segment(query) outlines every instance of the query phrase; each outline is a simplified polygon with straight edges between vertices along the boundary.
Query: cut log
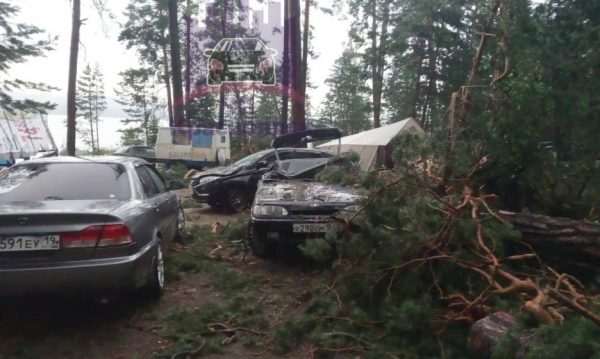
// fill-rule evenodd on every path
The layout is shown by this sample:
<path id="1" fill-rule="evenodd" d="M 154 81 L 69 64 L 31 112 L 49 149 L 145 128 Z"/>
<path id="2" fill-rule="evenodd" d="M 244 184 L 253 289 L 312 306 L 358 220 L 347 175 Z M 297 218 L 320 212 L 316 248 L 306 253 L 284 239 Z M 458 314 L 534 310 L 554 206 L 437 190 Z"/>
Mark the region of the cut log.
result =
<path id="1" fill-rule="evenodd" d="M 584 221 L 535 214 L 500 211 L 499 216 L 508 222 L 517 230 L 521 232 L 523 241 L 531 245 L 542 258 L 552 264 L 558 264 L 564 267 L 573 266 L 586 270 L 599 270 L 598 264 L 600 260 L 600 224 Z"/>
<path id="2" fill-rule="evenodd" d="M 495 348 L 508 333 L 517 324 L 514 316 L 506 312 L 495 312 L 474 323 L 470 330 L 468 341 L 468 346 L 471 358 L 482 359 L 487 359 L 491 357 Z M 514 359 L 520 359 L 524 357 L 535 338 L 535 333 L 530 329 L 520 333 L 517 338 L 518 342 Z"/>
<path id="3" fill-rule="evenodd" d="M 469 350 L 473 358 L 490 358 L 494 348 L 507 333 L 512 328 L 516 325 L 516 320 L 511 314 L 504 312 L 496 312 L 481 319 L 474 323 L 470 330 L 468 341 Z"/>

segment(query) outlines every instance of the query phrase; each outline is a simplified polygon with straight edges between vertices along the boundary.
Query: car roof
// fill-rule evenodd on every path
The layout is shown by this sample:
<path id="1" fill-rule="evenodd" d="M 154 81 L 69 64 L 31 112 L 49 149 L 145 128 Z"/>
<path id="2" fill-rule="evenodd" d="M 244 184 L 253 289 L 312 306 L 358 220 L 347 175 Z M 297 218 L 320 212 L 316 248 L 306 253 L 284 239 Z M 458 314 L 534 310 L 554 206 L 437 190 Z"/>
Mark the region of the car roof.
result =
<path id="1" fill-rule="evenodd" d="M 142 159 L 134 157 L 116 156 L 82 156 L 84 157 L 76 156 L 58 156 L 56 157 L 49 157 L 29 160 L 22 162 L 16 165 L 25 164 L 33 164 L 37 163 L 41 164 L 46 163 L 87 163 L 91 162 L 106 163 L 129 164 L 142 163 L 148 163 Z"/>

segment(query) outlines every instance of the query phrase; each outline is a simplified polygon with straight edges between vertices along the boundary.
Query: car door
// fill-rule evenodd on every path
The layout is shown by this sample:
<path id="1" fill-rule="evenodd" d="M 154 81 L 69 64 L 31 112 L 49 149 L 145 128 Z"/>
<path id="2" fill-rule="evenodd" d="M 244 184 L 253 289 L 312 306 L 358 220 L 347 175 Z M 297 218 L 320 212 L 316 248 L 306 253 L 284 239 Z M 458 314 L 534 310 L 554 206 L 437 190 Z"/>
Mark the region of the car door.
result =
<path id="1" fill-rule="evenodd" d="M 150 176 L 154 184 L 158 190 L 157 198 L 159 201 L 159 210 L 165 222 L 164 227 L 168 238 L 171 239 L 175 237 L 177 229 L 177 216 L 179 208 L 179 203 L 176 195 L 169 191 L 162 176 L 151 166 L 145 164 L 144 168 Z"/>
<path id="2" fill-rule="evenodd" d="M 146 165 L 138 165 L 135 169 L 138 177 L 141 183 L 144 194 L 144 206 L 148 209 L 147 213 L 148 218 L 146 219 L 147 225 L 155 227 L 157 231 L 163 235 L 163 239 L 167 230 L 168 220 L 166 217 L 167 214 L 163 204 L 164 198 L 162 197 L 159 189 L 154 182 L 150 174 L 146 168 Z"/>

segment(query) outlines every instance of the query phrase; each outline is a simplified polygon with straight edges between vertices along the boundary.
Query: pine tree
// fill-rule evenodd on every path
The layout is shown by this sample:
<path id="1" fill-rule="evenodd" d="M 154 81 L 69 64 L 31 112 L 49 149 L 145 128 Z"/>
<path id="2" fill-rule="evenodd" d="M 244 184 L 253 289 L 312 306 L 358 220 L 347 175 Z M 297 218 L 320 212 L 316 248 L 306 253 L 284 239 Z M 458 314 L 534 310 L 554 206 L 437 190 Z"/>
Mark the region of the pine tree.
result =
<path id="1" fill-rule="evenodd" d="M 19 13 L 19 8 L 13 5 L 8 1 L 0 1 L 0 72 L 3 76 L 0 79 L 0 108 L 7 111 L 12 112 L 18 110 L 44 113 L 49 110 L 53 109 L 55 105 L 48 102 L 43 103 L 31 100 L 16 100 L 12 98 L 11 92 L 24 89 L 30 89 L 42 91 L 49 91 L 55 89 L 41 83 L 36 83 L 18 79 L 9 78 L 10 74 L 10 69 L 12 65 L 25 62 L 30 58 L 43 56 L 48 51 L 53 50 L 53 43 L 55 39 L 45 39 L 37 38 L 45 32 L 34 26 L 21 23 L 16 23 L 11 19 Z"/>
<path id="2" fill-rule="evenodd" d="M 94 94 L 93 102 L 94 118 L 96 139 L 95 142 L 98 150 L 100 149 L 99 128 L 100 116 L 107 108 L 107 103 L 105 93 L 104 77 L 100 69 L 98 64 L 96 64 L 93 74 Z"/>
<path id="3" fill-rule="evenodd" d="M 77 112 L 77 117 L 83 118 L 85 122 L 78 121 L 77 132 L 80 136 L 84 144 L 91 149 L 92 153 L 96 152 L 97 147 L 95 140 L 94 105 L 95 88 L 93 77 L 93 71 L 89 63 L 84 68 L 82 75 L 79 76 L 79 80 L 77 81 L 78 89 L 76 100 Z"/>
<path id="4" fill-rule="evenodd" d="M 122 80 L 119 84 L 119 88 L 114 90 L 117 97 L 117 102 L 125 106 L 124 112 L 129 116 L 122 121 L 124 125 L 137 124 L 140 129 L 139 133 L 143 134 L 144 141 L 147 146 L 154 146 L 156 139 L 156 135 L 158 131 L 158 119 L 156 113 L 159 103 L 156 91 L 154 73 L 153 69 L 147 68 L 141 68 L 137 69 L 129 69 L 120 73 Z M 124 134 L 131 135 L 132 131 L 127 130 Z"/>
<path id="5" fill-rule="evenodd" d="M 371 124 L 369 118 L 370 108 L 368 95 L 370 90 L 366 84 L 368 77 L 368 73 L 365 69 L 361 61 L 361 54 L 357 53 L 353 48 L 347 48 L 336 62 L 329 78 L 325 81 L 329 86 L 330 89 L 326 96 L 323 111 L 321 115 L 326 114 L 324 118 L 331 118 L 330 125 L 340 128 L 346 134 L 350 134 L 362 131 L 370 128 Z"/>

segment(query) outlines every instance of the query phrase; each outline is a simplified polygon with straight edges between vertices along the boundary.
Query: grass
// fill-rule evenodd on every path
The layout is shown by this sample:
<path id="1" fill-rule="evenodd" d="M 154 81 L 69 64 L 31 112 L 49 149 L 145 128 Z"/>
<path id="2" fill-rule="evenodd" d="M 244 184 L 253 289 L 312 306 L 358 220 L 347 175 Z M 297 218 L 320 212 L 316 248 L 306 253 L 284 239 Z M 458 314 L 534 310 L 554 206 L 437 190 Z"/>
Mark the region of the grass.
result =
<path id="1" fill-rule="evenodd" d="M 198 347 L 201 343 L 205 343 L 202 353 L 220 353 L 224 344 L 228 341 L 230 336 L 235 335 L 236 340 L 241 340 L 246 347 L 252 347 L 256 345 L 258 339 L 256 333 L 268 328 L 269 324 L 264 313 L 264 305 L 256 301 L 260 284 L 254 277 L 239 271 L 228 262 L 214 260 L 208 255 L 217 243 L 227 242 L 227 233 L 219 234 L 213 233 L 209 226 L 195 227 L 182 240 L 185 249 L 180 251 L 172 251 L 167 260 L 166 274 L 168 278 L 176 280 L 183 277 L 186 273 L 204 273 L 211 279 L 212 287 L 215 291 L 213 300 L 194 309 L 184 308 L 176 308 L 166 315 L 163 320 L 165 331 L 165 337 L 173 341 L 174 345 L 168 352 L 177 352 L 183 350 L 192 350 Z M 225 331 L 222 324 L 232 328 L 245 328 L 237 332 Z"/>

